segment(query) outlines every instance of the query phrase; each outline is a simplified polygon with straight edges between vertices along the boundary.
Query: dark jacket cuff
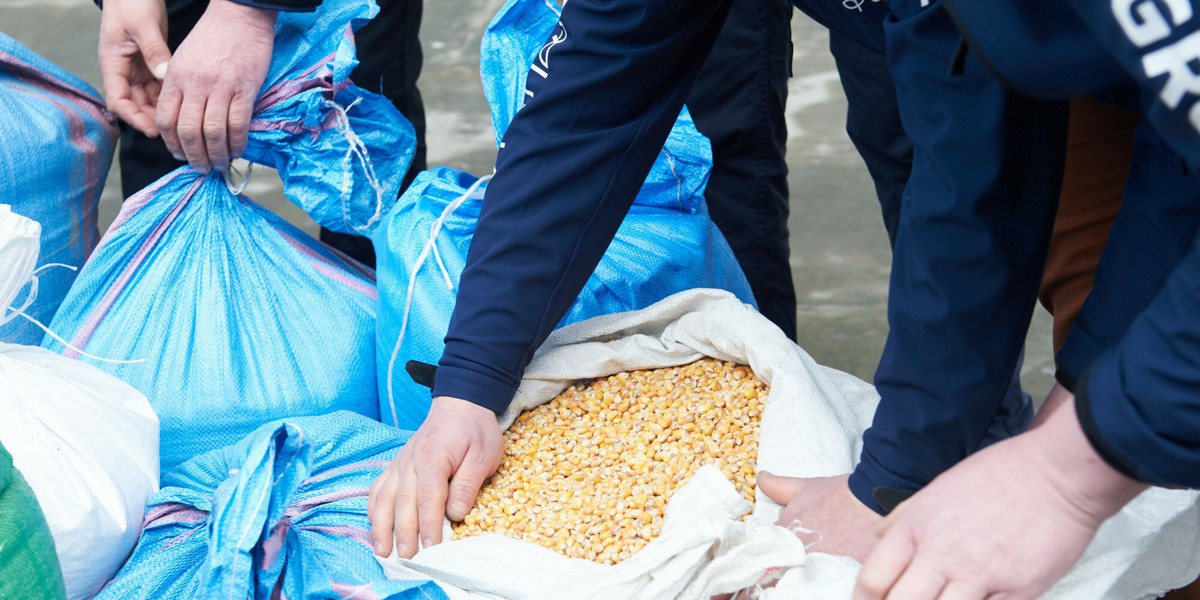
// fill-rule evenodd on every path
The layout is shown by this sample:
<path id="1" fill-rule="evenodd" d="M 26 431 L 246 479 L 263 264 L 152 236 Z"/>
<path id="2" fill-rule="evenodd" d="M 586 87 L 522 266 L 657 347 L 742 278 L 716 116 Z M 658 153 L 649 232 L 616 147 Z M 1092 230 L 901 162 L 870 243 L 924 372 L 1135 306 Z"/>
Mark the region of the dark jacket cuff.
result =
<path id="1" fill-rule="evenodd" d="M 1135 467 L 1110 445 L 1105 439 L 1101 432 L 1091 405 L 1091 399 L 1088 381 L 1092 372 L 1089 368 L 1079 379 L 1074 391 L 1076 414 L 1086 438 L 1098 455 L 1111 467 L 1127 477 L 1140 481 L 1146 481 L 1145 477 L 1139 476 Z"/>
<path id="2" fill-rule="evenodd" d="M 255 8 L 287 12 L 314 12 L 320 5 L 322 0 L 230 0 L 236 3 Z"/>
<path id="3" fill-rule="evenodd" d="M 511 402 L 516 391 L 516 387 L 488 375 L 454 363 L 448 364 L 444 357 L 442 363 L 438 366 L 432 390 L 433 397 L 445 396 L 465 400 L 493 411 L 498 415 L 502 414 Z"/>
<path id="4" fill-rule="evenodd" d="M 921 488 L 893 475 L 871 460 L 864 453 L 864 459 L 849 476 L 849 486 L 853 495 L 866 506 L 880 515 L 886 516 L 901 502 L 916 493 Z"/>

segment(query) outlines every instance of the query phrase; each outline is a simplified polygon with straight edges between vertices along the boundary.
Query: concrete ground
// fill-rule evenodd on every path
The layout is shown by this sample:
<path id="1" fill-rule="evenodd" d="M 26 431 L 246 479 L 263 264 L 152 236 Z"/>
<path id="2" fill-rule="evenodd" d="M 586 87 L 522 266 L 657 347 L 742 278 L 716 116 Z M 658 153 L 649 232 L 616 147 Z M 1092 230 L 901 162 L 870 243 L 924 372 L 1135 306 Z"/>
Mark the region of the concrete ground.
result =
<path id="1" fill-rule="evenodd" d="M 843 130 L 845 103 L 829 53 L 825 31 L 798 14 L 793 20 L 794 70 L 788 106 L 790 187 L 792 191 L 791 264 L 797 289 L 800 344 L 820 362 L 870 380 L 888 330 L 885 313 L 890 256 L 888 246 L 869 176 Z M 428 109 L 428 164 L 446 165 L 482 174 L 490 171 L 495 157 L 495 144 L 478 76 L 478 44 L 485 25 L 504 0 L 446 0 L 426 3 L 421 35 L 426 58 L 420 86 Z M 100 83 L 95 59 L 99 13 L 90 0 L 0 0 L 0 30 L 99 87 Z M 1028 336 L 1023 376 L 1024 387 L 1040 400 L 1054 383 L 1049 316 L 1039 308 Z M 258 170 L 246 194 L 314 232 L 315 228 L 303 213 L 283 199 L 269 173 Z M 119 209 L 119 181 L 114 167 L 103 198 L 101 219 L 106 227 Z"/>

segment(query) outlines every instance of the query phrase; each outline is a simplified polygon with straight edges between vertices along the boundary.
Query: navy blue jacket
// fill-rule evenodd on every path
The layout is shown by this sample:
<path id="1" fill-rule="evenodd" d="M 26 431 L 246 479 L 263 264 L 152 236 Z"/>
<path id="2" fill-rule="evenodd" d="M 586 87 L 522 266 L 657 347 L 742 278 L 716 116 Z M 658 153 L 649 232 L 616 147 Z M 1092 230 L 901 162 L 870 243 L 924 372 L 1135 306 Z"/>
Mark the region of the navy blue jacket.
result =
<path id="1" fill-rule="evenodd" d="M 954 18 L 968 41 L 1003 78 L 1030 94 L 1048 97 L 1101 92 L 1115 84 L 1133 89 L 1113 96 L 1138 105 L 1146 116 L 1137 133 L 1133 168 L 1122 205 L 1097 271 L 1095 285 L 1058 356 L 1061 382 L 1075 386 L 1077 414 L 1090 442 L 1110 464 L 1133 478 L 1152 484 L 1200 487 L 1200 259 L 1200 181 L 1193 174 L 1200 169 L 1200 78 L 1191 65 L 1200 58 L 1200 0 L 1159 3 L 1148 0 L 1127 0 L 1109 3 L 1080 0 L 1048 0 L 1036 3 L 1013 3 L 1000 0 L 972 0 L 952 3 Z"/>
<path id="2" fill-rule="evenodd" d="M 883 26 L 889 7 L 867 0 L 849 10 L 841 0 L 809 0 L 800 6 L 807 14 L 871 47 L 887 46 L 904 124 L 914 142 L 914 165 L 895 246 L 889 307 L 890 334 L 875 381 L 883 400 L 865 440 L 863 459 L 851 478 L 851 490 L 867 505 L 881 511 L 872 494 L 878 487 L 915 490 L 977 448 L 1008 386 L 1032 311 L 1056 206 L 1065 134 L 1065 104 L 1032 101 L 1008 92 L 981 63 L 959 56 L 958 33 L 936 2 L 924 9 L 918 0 L 894 0 L 890 6 L 896 17 Z M 507 406 L 533 353 L 569 307 L 609 244 L 658 152 L 721 25 L 730 2 L 723 0 L 570 0 L 560 18 L 566 39 L 543 52 L 529 78 L 527 103 L 508 129 L 468 257 L 433 394 L 462 398 L 499 412 Z"/>

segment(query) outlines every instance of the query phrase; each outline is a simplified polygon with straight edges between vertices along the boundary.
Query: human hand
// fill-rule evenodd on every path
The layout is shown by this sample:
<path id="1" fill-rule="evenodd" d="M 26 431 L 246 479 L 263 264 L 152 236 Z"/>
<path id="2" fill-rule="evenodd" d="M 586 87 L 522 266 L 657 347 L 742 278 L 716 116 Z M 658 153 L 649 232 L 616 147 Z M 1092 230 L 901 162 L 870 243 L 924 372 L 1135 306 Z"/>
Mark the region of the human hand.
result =
<path id="1" fill-rule="evenodd" d="M 164 0 L 107 0 L 102 11 L 98 51 L 98 60 L 108 108 L 125 122 L 150 137 L 156 137 L 159 132 L 155 124 L 155 110 L 161 90 L 161 80 L 166 76 L 171 55 L 166 42 L 167 16 Z"/>
<path id="2" fill-rule="evenodd" d="M 878 527 L 882 539 L 863 564 L 854 592 L 854 600 L 931 599 L 1036 598 L 1058 580 L 1078 559 L 1102 522 L 1147 487 L 1111 469 L 1094 451 L 1082 431 L 1069 398 L 1038 428 L 980 451 L 948 470 L 891 513 Z"/>
<path id="3" fill-rule="evenodd" d="M 434 398 L 427 418 L 370 489 L 368 511 L 375 551 L 380 556 L 390 555 L 394 538 L 397 553 L 403 558 L 411 558 L 418 550 L 418 533 L 422 547 L 440 543 L 444 516 L 453 521 L 461 521 L 472 508 L 477 495 L 485 480 L 495 472 L 504 456 L 502 438 L 496 415 L 490 410 L 460 399 L 448 397 Z"/>
<path id="4" fill-rule="evenodd" d="M 795 525 L 814 531 L 814 539 L 809 544 L 814 551 L 847 556 L 862 561 L 877 541 L 875 526 L 882 519 L 879 515 L 863 504 L 850 492 L 847 475 L 816 478 L 798 478 L 777 476 L 764 471 L 759 473 L 757 480 L 758 488 L 771 499 L 784 506 L 777 521 L 778 525 L 789 528 Z M 808 534 L 797 532 L 808 543 Z"/>
<path id="5" fill-rule="evenodd" d="M 229 0 L 212 0 L 205 12 L 172 58 L 158 101 L 156 124 L 168 148 L 178 160 L 187 160 L 198 172 L 207 173 L 210 169 L 227 170 L 231 159 L 240 157 L 245 148 L 254 104 L 267 73 L 272 53 L 276 12 L 233 3 Z"/>

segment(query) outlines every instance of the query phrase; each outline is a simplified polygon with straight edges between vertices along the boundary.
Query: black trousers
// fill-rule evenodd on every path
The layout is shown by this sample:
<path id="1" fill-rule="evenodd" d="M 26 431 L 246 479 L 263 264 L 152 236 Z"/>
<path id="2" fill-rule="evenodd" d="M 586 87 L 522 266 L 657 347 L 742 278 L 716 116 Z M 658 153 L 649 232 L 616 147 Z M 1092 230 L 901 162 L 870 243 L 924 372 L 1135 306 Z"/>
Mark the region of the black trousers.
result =
<path id="1" fill-rule="evenodd" d="M 379 14 L 355 34 L 360 63 L 351 74 L 351 80 L 360 87 L 387 97 L 405 117 L 411 121 L 416 131 L 417 148 L 402 189 L 406 188 L 416 174 L 426 169 L 425 120 L 423 103 L 416 85 L 423 59 L 418 36 L 423 7 L 422 0 L 377 0 L 380 7 Z M 122 123 L 119 154 L 123 196 L 127 198 L 185 163 L 177 160 L 169 153 L 160 138 L 151 139 Z M 168 0 L 168 44 L 173 53 L 194 27 L 208 5 L 207 0 Z M 322 241 L 371 267 L 375 265 L 374 249 L 369 239 L 358 236 L 321 229 Z"/>
<path id="2" fill-rule="evenodd" d="M 698 129 L 712 140 L 714 166 L 705 193 L 712 219 L 726 237 L 751 286 L 760 311 L 795 341 L 796 335 L 796 298 L 791 270 L 788 226 L 789 204 L 785 153 L 787 134 L 784 114 L 792 51 L 790 21 L 792 10 L 789 0 L 734 0 L 729 16 L 686 102 Z"/>

